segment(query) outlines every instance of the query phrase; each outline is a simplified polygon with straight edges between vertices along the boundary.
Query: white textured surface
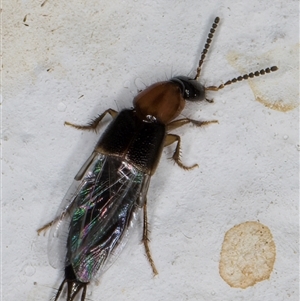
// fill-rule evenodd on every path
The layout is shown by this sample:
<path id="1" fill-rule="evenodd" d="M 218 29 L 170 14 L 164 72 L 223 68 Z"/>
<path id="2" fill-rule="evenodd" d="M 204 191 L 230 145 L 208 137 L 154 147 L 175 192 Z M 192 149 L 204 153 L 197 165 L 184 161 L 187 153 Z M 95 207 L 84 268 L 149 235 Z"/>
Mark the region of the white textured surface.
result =
<path id="1" fill-rule="evenodd" d="M 47 262 L 47 238 L 37 236 L 36 229 L 53 218 L 58 207 L 74 176 L 92 150 L 98 138 L 96 134 L 77 131 L 63 126 L 64 121 L 83 123 L 110 107 L 116 109 L 130 107 L 133 96 L 147 85 L 174 75 L 187 75 L 193 72 L 214 17 L 219 15 L 221 22 L 203 70 L 201 81 L 208 85 L 218 84 L 239 74 L 239 70 L 229 58 L 235 53 L 253 69 L 276 65 L 281 69 L 277 73 L 256 80 L 267 89 L 266 98 L 279 97 L 284 101 L 298 102 L 298 32 L 299 28 L 298 1 L 260 0 L 248 1 L 131 1 L 65 1 L 48 0 L 42 8 L 41 1 L 28 0 L 5 3 L 3 20 L 4 63 L 3 140 L 3 201 L 2 226 L 3 300 L 49 300 L 62 280 L 64 272 L 53 269 Z M 297 301 L 299 296 L 298 201 L 299 193 L 298 158 L 299 150 L 298 109 L 282 112 L 267 108 L 257 101 L 249 83 L 243 82 L 211 95 L 216 103 L 188 106 L 185 115 L 197 119 L 219 119 L 219 124 L 200 129 L 187 126 L 176 131 L 182 137 L 183 161 L 187 164 L 198 163 L 200 167 L 190 172 L 183 171 L 166 159 L 172 155 L 172 147 L 165 150 L 157 172 L 153 178 L 148 196 L 152 254 L 160 273 L 154 280 L 142 246 L 133 240 L 120 258 L 103 276 L 99 285 L 93 284 L 88 287 L 88 300 L 116 301 L 121 300 L 212 300 Z M 218 271 L 220 251 L 225 232 L 235 225 L 246 221 L 259 221 L 269 227 L 276 243 L 277 255 L 274 270 L 269 279 L 245 290 L 231 288 L 221 278 Z M 26 14 L 27 18 L 25 27 L 23 19 Z"/>

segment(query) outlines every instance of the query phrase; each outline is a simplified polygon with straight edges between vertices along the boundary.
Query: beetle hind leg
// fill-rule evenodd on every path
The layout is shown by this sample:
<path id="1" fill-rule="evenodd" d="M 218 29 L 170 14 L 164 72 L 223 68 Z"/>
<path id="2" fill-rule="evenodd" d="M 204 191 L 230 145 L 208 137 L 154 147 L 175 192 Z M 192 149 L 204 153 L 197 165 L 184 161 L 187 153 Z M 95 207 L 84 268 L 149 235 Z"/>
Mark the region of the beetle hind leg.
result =
<path id="1" fill-rule="evenodd" d="M 44 236 L 48 228 L 52 228 L 51 227 L 55 222 L 55 220 L 52 221 L 46 224 L 37 230 L 38 235 L 41 235 L 39 234 L 44 233 Z"/>
<path id="2" fill-rule="evenodd" d="M 37 230 L 38 235 L 41 235 L 39 234 L 44 233 L 45 236 L 46 231 L 50 228 L 60 220 L 63 219 L 68 212 L 66 209 L 65 211 L 64 211 L 58 216 L 50 222 L 46 224 Z"/>
<path id="3" fill-rule="evenodd" d="M 157 275 L 158 273 L 158 272 L 155 266 L 154 261 L 151 255 L 149 244 L 149 235 L 148 237 L 149 231 L 148 227 L 147 208 L 147 200 L 146 200 L 143 207 L 143 238 L 142 240 L 144 245 L 147 258 L 150 264 L 154 275 Z"/>

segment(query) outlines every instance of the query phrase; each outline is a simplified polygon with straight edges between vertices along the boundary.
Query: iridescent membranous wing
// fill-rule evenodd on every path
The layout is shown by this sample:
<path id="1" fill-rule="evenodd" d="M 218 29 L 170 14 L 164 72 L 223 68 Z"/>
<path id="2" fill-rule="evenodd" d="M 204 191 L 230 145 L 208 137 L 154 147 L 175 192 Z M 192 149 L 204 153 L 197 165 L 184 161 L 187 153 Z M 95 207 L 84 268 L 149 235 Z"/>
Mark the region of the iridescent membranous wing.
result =
<path id="1" fill-rule="evenodd" d="M 50 236 L 53 243 L 53 237 L 65 236 L 60 244 L 65 244 L 64 248 L 67 252 L 65 265 L 72 265 L 74 271 L 78 280 L 82 282 L 89 282 L 95 275 L 99 271 L 104 270 L 107 262 L 111 263 L 121 250 L 127 239 L 123 239 L 128 235 L 128 230 L 135 220 L 135 216 L 143 203 L 146 195 L 150 177 L 146 175 L 127 162 L 118 157 L 96 154 L 85 171 L 79 183 L 73 183 L 73 191 L 69 191 L 66 196 L 70 201 L 63 201 L 66 213 L 62 215 L 65 220 L 61 219 L 55 229 L 56 234 Z"/>

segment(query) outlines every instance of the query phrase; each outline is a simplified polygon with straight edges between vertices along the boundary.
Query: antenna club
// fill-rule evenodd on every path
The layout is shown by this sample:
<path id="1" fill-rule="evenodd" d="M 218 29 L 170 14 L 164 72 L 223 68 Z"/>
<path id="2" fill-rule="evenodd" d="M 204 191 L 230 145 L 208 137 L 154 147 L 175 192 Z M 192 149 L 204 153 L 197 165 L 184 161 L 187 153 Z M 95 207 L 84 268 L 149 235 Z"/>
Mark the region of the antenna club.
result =
<path id="1" fill-rule="evenodd" d="M 218 17 L 215 18 L 213 26 L 215 25 L 216 28 L 218 23 L 219 23 L 220 20 L 220 18 Z M 216 24 L 216 25 L 215 24 Z"/>
<path id="2" fill-rule="evenodd" d="M 272 66 L 270 69 L 271 72 L 277 71 L 278 69 L 278 67 L 276 66 Z"/>

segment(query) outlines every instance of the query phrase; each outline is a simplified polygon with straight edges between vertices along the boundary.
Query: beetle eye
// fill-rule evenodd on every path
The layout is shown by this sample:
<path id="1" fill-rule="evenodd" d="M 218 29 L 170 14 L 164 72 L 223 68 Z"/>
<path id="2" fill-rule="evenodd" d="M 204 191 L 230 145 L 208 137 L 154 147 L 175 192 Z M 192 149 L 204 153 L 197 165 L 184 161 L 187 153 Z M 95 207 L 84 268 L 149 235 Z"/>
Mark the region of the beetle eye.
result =
<path id="1" fill-rule="evenodd" d="M 171 81 L 175 83 L 179 86 L 182 93 L 184 99 L 188 101 L 197 101 L 204 100 L 205 98 L 205 87 L 198 82 L 198 81 L 188 77 L 184 76 L 178 76 L 173 78 L 169 81 Z"/>

